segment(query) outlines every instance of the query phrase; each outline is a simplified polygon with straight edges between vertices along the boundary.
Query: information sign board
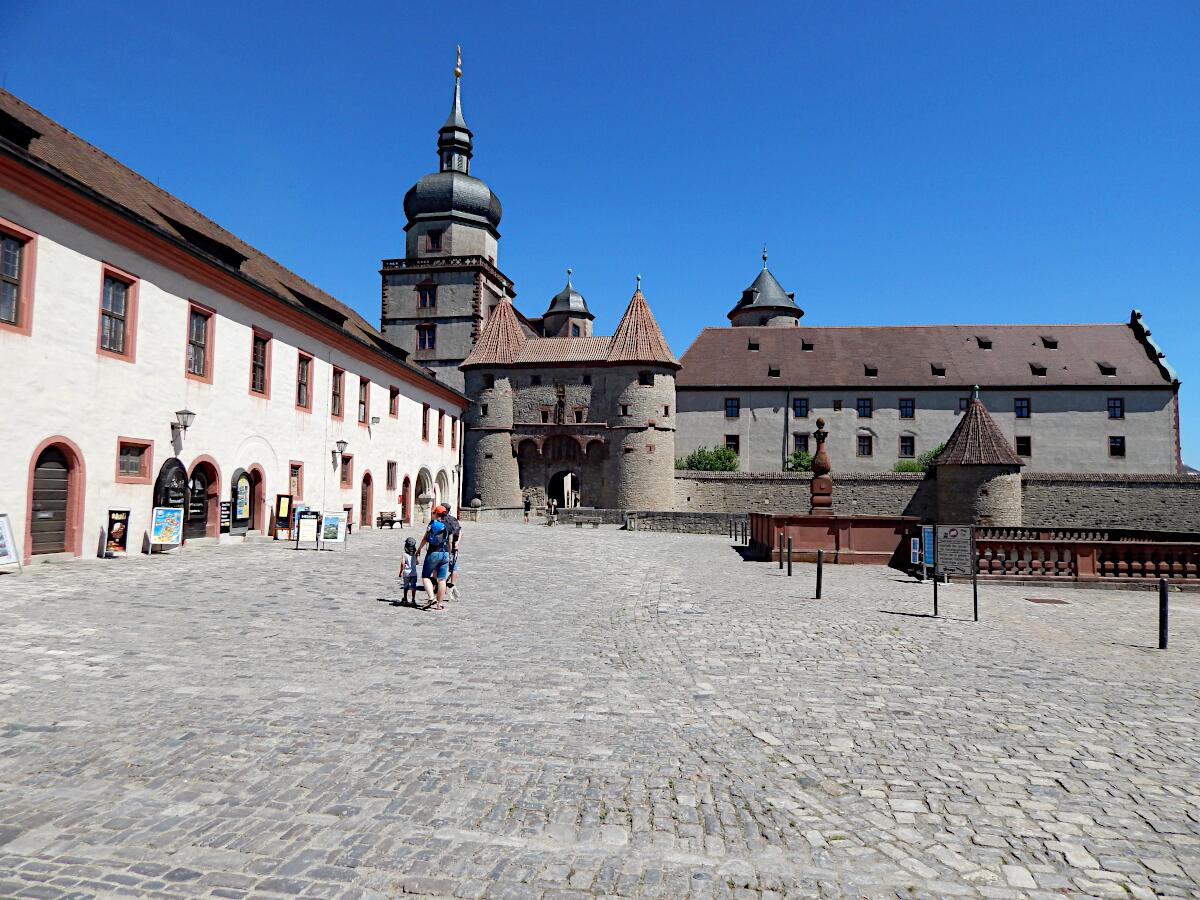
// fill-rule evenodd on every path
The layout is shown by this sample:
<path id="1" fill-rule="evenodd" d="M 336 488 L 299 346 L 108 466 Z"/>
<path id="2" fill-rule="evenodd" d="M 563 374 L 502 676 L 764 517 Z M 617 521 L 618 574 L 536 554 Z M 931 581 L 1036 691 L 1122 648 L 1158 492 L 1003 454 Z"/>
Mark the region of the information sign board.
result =
<path id="1" fill-rule="evenodd" d="M 911 538 L 910 543 L 910 563 L 915 566 L 920 564 L 921 555 L 919 538 Z"/>
<path id="2" fill-rule="evenodd" d="M 150 545 L 176 545 L 181 544 L 184 514 L 184 510 L 176 507 L 155 507 L 153 511 L 150 538 Z"/>
<path id="3" fill-rule="evenodd" d="M 968 525 L 938 525 L 936 541 L 936 564 L 935 575 L 974 575 L 976 570 L 974 555 L 973 526 Z"/>
<path id="4" fill-rule="evenodd" d="M 20 568 L 20 560 L 8 515 L 0 512 L 0 565 L 11 565 L 16 564 Z"/>
<path id="5" fill-rule="evenodd" d="M 322 519 L 322 543 L 342 543 L 346 541 L 347 523 L 347 515 L 343 513 L 325 513 Z"/>
<path id="6" fill-rule="evenodd" d="M 232 501 L 220 501 L 220 507 L 219 530 L 221 534 L 226 534 L 230 533 L 232 524 Z"/>
<path id="7" fill-rule="evenodd" d="M 127 555 L 128 529 L 130 509 L 109 509 L 106 533 L 105 558 L 122 557 Z"/>
<path id="8" fill-rule="evenodd" d="M 320 511 L 304 509 L 298 513 L 296 542 L 316 543 L 318 540 L 321 515 Z"/>
<path id="9" fill-rule="evenodd" d="M 934 537 L 935 531 L 934 526 L 930 525 L 922 526 L 922 532 L 923 564 L 930 567 L 934 566 Z"/>

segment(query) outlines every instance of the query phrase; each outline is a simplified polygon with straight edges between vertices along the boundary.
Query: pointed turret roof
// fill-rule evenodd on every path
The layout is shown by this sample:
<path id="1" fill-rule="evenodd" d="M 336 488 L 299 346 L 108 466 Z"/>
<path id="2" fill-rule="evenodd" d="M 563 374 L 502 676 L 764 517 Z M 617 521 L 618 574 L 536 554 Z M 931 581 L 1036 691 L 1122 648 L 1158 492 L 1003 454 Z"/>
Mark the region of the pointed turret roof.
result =
<path id="1" fill-rule="evenodd" d="M 971 400 L 961 419 L 939 455 L 935 458 L 935 465 L 1008 465 L 1021 466 L 1025 464 L 1008 442 L 978 396 L 978 387 L 976 387 Z"/>
<path id="2" fill-rule="evenodd" d="M 526 339 L 515 311 L 509 299 L 505 296 L 492 312 L 486 326 L 468 357 L 460 364 L 460 368 L 477 365 L 510 365 L 516 361 L 525 343 Z"/>
<path id="3" fill-rule="evenodd" d="M 611 362 L 636 362 L 655 363 L 679 368 L 680 364 L 673 355 L 640 289 L 640 275 L 637 288 L 612 338 L 607 359 Z"/>
<path id="4" fill-rule="evenodd" d="M 752 284 L 742 292 L 741 298 L 727 316 L 731 319 L 748 310 L 784 310 L 795 314 L 797 318 L 804 315 L 795 302 L 794 294 L 786 291 L 767 267 L 767 252 L 765 246 L 762 254 L 763 264 L 762 269 Z"/>

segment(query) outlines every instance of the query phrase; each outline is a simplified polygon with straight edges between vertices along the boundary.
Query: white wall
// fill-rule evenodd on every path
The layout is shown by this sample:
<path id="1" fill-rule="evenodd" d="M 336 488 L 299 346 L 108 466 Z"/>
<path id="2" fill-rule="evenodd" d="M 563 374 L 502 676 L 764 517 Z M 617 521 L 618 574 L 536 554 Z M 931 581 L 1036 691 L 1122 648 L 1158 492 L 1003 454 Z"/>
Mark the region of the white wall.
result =
<path id="1" fill-rule="evenodd" d="M 224 499 L 235 469 L 262 466 L 267 502 L 287 490 L 289 460 L 304 463 L 302 502 L 315 508 L 336 509 L 353 504 L 357 523 L 361 477 L 369 469 L 374 483 L 373 510 L 399 510 L 397 495 L 405 474 L 415 483 L 422 468 L 434 479 L 443 471 L 453 500 L 458 493 L 458 448 L 451 449 L 450 416 L 461 417 L 461 406 L 258 312 L 8 192 L 0 191 L 0 216 L 38 234 L 32 332 L 29 337 L 0 329 L 0 384 L 4 384 L 5 408 L 0 420 L 0 443 L 7 459 L 0 469 L 0 512 L 8 513 L 23 554 L 28 554 L 25 539 L 31 455 L 46 437 L 64 435 L 80 448 L 86 469 L 82 555 L 94 554 L 110 506 L 131 508 L 130 549 L 137 547 L 150 519 L 153 485 L 115 484 L 118 436 L 153 440 L 152 481 L 164 461 L 175 454 L 190 469 L 200 455 L 212 457 L 219 466 Z M 96 351 L 102 261 L 139 277 L 135 363 L 100 356 Z M 185 378 L 188 299 L 214 309 L 212 385 Z M 254 325 L 272 333 L 270 399 L 249 393 L 251 338 Z M 297 347 L 313 355 L 311 414 L 295 409 Z M 337 439 L 345 439 L 354 458 L 352 487 L 340 489 L 330 453 Z M 330 419 L 331 366 L 346 369 L 344 422 Z M 371 379 L 370 416 L 379 416 L 380 424 L 368 427 L 356 422 L 358 376 Z M 187 407 L 197 415 L 176 454 L 170 427 L 176 410 Z M 387 414 L 390 385 L 402 391 L 398 419 Z M 437 409 L 447 410 L 445 446 L 437 445 Z M 421 441 L 422 403 L 430 403 L 430 441 Z M 398 462 L 397 490 L 386 489 L 386 461 Z"/>

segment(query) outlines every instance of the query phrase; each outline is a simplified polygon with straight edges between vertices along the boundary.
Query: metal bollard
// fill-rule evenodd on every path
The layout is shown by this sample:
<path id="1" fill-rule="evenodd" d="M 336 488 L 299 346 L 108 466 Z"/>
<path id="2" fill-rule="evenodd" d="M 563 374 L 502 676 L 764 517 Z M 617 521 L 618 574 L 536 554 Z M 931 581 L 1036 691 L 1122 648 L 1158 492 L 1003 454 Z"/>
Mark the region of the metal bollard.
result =
<path id="1" fill-rule="evenodd" d="M 784 533 L 779 531 L 778 540 L 779 566 L 780 571 L 784 568 Z"/>
<path id="2" fill-rule="evenodd" d="M 816 582 L 815 599 L 821 599 L 822 595 L 823 566 L 824 558 L 824 551 L 819 549 L 817 552 L 817 561 Z"/>
<path id="3" fill-rule="evenodd" d="M 1168 596 L 1169 586 L 1166 578 L 1159 578 L 1159 632 L 1158 649 L 1166 649 L 1168 645 Z"/>
<path id="4" fill-rule="evenodd" d="M 787 576 L 792 577 L 793 561 L 792 557 L 793 545 L 793 540 L 790 535 L 787 539 Z"/>

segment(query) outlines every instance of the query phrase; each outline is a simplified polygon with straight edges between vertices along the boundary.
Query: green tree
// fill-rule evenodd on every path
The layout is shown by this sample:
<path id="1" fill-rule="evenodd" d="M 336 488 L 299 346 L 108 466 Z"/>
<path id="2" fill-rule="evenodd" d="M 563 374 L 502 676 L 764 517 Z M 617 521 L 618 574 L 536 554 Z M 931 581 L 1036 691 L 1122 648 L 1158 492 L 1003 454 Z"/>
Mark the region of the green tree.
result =
<path id="1" fill-rule="evenodd" d="M 737 453 L 726 447 L 700 447 L 684 457 L 675 459 L 675 468 L 682 470 L 709 471 L 734 471 L 738 470 L 739 460 Z"/>
<path id="2" fill-rule="evenodd" d="M 933 465 L 934 459 L 941 453 L 945 446 L 944 442 L 936 447 L 919 455 L 915 460 L 901 460 L 894 464 L 893 470 L 897 472 L 928 472 Z"/>
<path id="3" fill-rule="evenodd" d="M 805 472 L 811 471 L 813 458 L 812 454 L 803 450 L 795 450 L 787 459 L 785 465 L 786 470 L 790 471 Z"/>

